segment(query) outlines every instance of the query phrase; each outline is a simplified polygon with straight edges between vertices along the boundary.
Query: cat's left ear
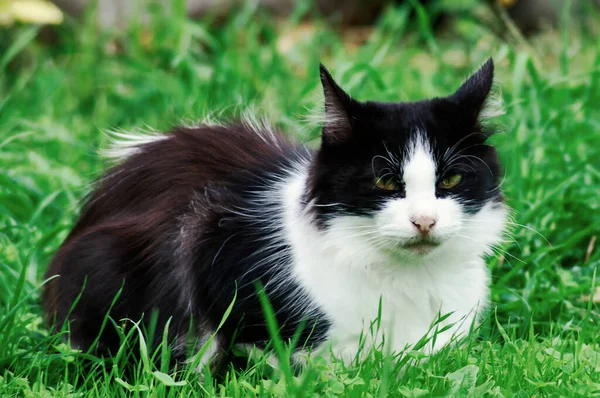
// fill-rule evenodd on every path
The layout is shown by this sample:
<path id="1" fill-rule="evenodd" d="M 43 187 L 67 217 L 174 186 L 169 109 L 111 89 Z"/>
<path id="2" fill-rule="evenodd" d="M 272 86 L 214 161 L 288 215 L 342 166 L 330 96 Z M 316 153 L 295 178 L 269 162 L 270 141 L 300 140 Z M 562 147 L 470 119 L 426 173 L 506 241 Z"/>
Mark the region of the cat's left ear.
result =
<path id="1" fill-rule="evenodd" d="M 492 58 L 489 58 L 480 68 L 465 81 L 462 85 L 450 98 L 458 102 L 462 112 L 467 117 L 472 118 L 472 122 L 476 122 L 483 110 L 493 84 L 494 72 L 494 64 Z"/>
<path id="2" fill-rule="evenodd" d="M 325 117 L 322 134 L 322 140 L 323 144 L 335 145 L 346 141 L 350 138 L 352 130 L 350 122 L 350 108 L 353 101 L 349 95 L 340 88 L 324 65 L 320 63 L 320 76 L 324 94 L 325 110 Z"/>

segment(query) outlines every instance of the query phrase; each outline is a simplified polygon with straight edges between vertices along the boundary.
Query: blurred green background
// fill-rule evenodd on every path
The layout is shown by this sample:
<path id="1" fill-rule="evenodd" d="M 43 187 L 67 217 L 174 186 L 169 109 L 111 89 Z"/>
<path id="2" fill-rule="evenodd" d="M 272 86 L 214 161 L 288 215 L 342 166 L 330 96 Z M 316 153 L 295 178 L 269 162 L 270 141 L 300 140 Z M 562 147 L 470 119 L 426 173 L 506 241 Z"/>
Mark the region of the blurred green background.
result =
<path id="1" fill-rule="evenodd" d="M 270 395 L 375 396 L 600 396 L 599 292 L 595 278 L 600 256 L 596 240 L 600 225 L 600 60 L 599 45 L 600 9 L 597 1 L 470 0 L 343 2 L 334 1 L 211 1 L 119 2 L 98 0 L 84 7 L 77 2 L 30 0 L 0 0 L 0 396 L 65 396 L 83 393 L 94 396 Z M 213 114 L 228 120 L 249 108 L 263 115 L 285 133 L 314 144 L 320 128 L 306 120 L 311 111 L 322 107 L 317 65 L 323 61 L 343 87 L 359 100 L 406 101 L 452 93 L 464 78 L 491 55 L 496 63 L 496 82 L 508 112 L 496 121 L 501 132 L 493 138 L 506 169 L 503 189 L 514 216 L 509 240 L 488 261 L 493 274 L 492 311 L 481 329 L 460 346 L 447 349 L 425 362 L 418 353 L 404 353 L 399 362 L 376 353 L 362 364 L 313 363 L 303 375 L 288 378 L 259 361 L 242 370 L 231 370 L 223 380 L 204 379 L 185 369 L 171 374 L 159 365 L 140 363 L 131 379 L 123 380 L 123 359 L 101 359 L 71 350 L 48 332 L 42 321 L 39 294 L 45 267 L 76 219 L 80 200 L 108 164 L 97 153 L 108 144 L 103 130 L 163 130 Z"/>

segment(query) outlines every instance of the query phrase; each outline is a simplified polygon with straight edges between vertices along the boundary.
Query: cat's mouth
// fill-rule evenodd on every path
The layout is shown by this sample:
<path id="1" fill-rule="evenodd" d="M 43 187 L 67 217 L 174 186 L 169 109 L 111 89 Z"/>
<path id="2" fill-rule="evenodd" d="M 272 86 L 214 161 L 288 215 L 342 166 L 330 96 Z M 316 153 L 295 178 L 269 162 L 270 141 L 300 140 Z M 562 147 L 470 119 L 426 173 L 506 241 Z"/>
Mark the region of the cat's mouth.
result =
<path id="1" fill-rule="evenodd" d="M 430 251 L 440 245 L 439 241 L 427 238 L 423 239 L 420 239 L 408 242 L 403 244 L 402 247 L 411 251 L 421 253 L 425 253 Z"/>

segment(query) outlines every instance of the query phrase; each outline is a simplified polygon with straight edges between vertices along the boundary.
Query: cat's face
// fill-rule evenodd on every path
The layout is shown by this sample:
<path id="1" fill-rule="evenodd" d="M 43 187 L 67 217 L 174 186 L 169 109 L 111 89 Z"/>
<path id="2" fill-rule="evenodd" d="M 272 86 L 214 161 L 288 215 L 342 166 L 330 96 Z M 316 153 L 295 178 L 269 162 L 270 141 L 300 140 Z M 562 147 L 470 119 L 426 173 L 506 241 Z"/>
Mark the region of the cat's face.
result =
<path id="1" fill-rule="evenodd" d="M 311 171 L 309 196 L 313 203 L 317 222 L 321 229 L 349 242 L 355 241 L 384 252 L 409 256 L 425 256 L 445 246 L 460 244 L 472 246 L 479 242 L 484 246 L 494 243 L 502 228 L 505 215 L 499 188 L 501 173 L 495 149 L 485 142 L 490 134 L 480 126 L 479 117 L 493 81 L 493 65 L 490 60 L 452 96 L 413 103 L 387 104 L 355 101 L 340 89 L 323 67 L 322 74 L 326 103 L 326 117 L 321 148 L 316 157 Z"/>

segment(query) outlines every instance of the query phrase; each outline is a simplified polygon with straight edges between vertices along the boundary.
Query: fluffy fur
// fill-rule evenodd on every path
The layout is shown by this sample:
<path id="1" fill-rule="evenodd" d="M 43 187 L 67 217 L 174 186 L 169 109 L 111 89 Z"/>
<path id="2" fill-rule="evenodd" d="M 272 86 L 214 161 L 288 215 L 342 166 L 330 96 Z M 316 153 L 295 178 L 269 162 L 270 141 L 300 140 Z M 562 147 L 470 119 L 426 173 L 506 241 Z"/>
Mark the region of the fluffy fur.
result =
<path id="1" fill-rule="evenodd" d="M 60 275 L 49 282 L 44 292 L 44 305 L 54 326 L 70 323 L 71 344 L 104 354 L 117 352 L 119 337 L 112 325 L 100 330 L 106 313 L 115 320 L 148 318 L 150 311 L 158 311 L 157 324 L 160 331 L 171 317 L 169 333 L 178 360 L 186 360 L 186 341 L 211 342 L 199 364 L 227 353 L 233 345 L 264 348 L 270 340 L 257 290 L 263 289 L 272 306 L 284 340 L 300 332 L 300 344 L 306 351 L 330 349 L 349 362 L 359 353 L 359 336 L 366 336 L 367 349 L 384 341 L 391 351 L 403 350 L 427 335 L 439 315 L 450 314 L 438 327 L 447 329 L 426 346 L 430 353 L 469 331 L 487 305 L 489 277 L 483 257 L 501 240 L 507 212 L 499 191 L 500 168 L 494 148 L 485 142 L 492 133 L 479 124 L 494 77 L 491 59 L 449 97 L 399 104 L 355 101 L 338 86 L 325 68 L 321 68 L 326 113 L 321 147 L 316 153 L 277 134 L 264 123 L 211 124 L 176 129 L 169 134 L 135 137 L 119 134 L 126 142 L 113 148 L 112 154 L 126 156 L 101 179 L 84 206 L 81 217 L 50 265 L 48 276 Z M 458 185 L 444 189 L 443 179 L 460 174 Z M 370 324 L 380 313 L 380 333 L 370 334 Z M 393 189 L 378 189 L 380 178 L 393 183 Z M 216 330 L 231 302 L 233 310 L 221 328 Z M 100 332 L 99 345 L 91 347 Z"/>

